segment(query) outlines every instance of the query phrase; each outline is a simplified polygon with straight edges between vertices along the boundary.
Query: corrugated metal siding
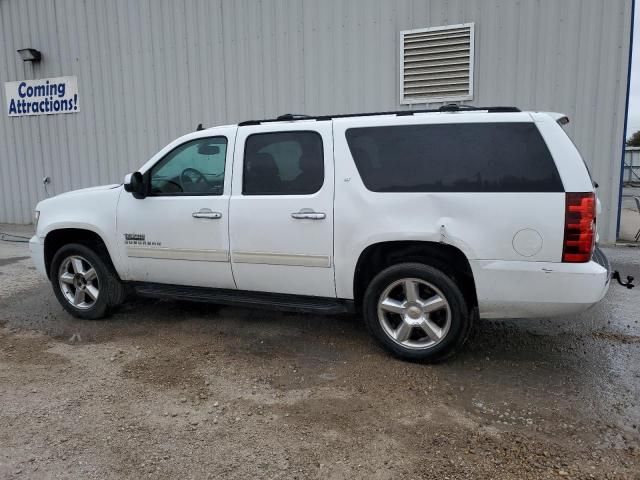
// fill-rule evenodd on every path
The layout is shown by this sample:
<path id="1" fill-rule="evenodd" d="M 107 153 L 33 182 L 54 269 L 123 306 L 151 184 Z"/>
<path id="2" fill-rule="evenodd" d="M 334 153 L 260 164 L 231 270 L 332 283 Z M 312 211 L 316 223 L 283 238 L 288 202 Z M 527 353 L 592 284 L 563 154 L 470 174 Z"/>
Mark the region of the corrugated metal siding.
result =
<path id="1" fill-rule="evenodd" d="M 525 109 L 563 111 L 571 117 L 568 130 L 598 181 L 605 214 L 600 220 L 601 237 L 611 240 L 615 235 L 630 26 L 631 0 L 353 0 L 159 0 L 0 0 L 0 81 L 73 75 L 78 76 L 81 112 L 76 114 L 11 118 L 0 116 L 0 222 L 30 222 L 34 204 L 44 196 L 41 177 L 51 175 L 53 193 L 95 184 L 117 182 L 172 139 L 191 130 L 201 121 L 207 126 L 284 113 L 327 113 L 400 109 L 399 78 L 399 31 L 417 28 L 475 22 L 474 105 L 515 105 Z M 43 51 L 43 62 L 33 66 L 18 59 L 17 48 L 32 47 Z"/>

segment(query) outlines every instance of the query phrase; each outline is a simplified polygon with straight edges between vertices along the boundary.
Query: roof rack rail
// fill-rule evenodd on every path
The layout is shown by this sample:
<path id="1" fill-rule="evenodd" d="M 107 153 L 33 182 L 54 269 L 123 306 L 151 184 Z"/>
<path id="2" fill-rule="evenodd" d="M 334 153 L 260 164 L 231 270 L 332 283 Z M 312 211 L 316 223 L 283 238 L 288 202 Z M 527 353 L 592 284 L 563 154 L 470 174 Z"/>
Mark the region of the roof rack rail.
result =
<path id="1" fill-rule="evenodd" d="M 447 104 L 440 107 L 437 111 L 444 112 L 473 111 L 487 111 L 491 113 L 503 113 L 518 112 L 522 111 L 519 108 L 510 106 L 502 106 L 480 107 L 473 106 L 469 105 L 451 104 Z"/>
<path id="2" fill-rule="evenodd" d="M 323 121 L 340 118 L 361 117 L 387 115 L 406 116 L 410 116 L 417 113 L 434 113 L 480 111 L 486 111 L 490 113 L 503 113 L 520 112 L 520 108 L 509 106 L 477 107 L 469 105 L 447 104 L 435 109 L 407 110 L 345 114 L 323 115 L 286 114 L 281 115 L 274 119 L 253 120 L 249 120 L 238 123 L 239 126 L 259 125 L 263 123 L 268 123 L 286 121 L 310 120 Z"/>
<path id="3" fill-rule="evenodd" d="M 278 116 L 276 120 L 285 121 L 297 120 L 308 119 L 312 119 L 313 117 L 308 115 L 300 114 L 295 114 L 287 113 L 289 114 L 285 114 Z"/>

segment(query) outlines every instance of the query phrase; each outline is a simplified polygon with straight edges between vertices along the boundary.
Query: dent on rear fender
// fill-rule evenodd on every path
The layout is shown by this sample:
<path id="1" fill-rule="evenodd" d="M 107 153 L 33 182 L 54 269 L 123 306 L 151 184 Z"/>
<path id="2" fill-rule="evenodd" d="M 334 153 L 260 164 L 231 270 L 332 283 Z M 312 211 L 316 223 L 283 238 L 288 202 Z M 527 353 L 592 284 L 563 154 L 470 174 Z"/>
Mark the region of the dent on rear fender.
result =
<path id="1" fill-rule="evenodd" d="M 438 242 L 450 245 L 457 248 L 469 259 L 475 259 L 476 255 L 473 249 L 469 243 L 464 241 L 462 237 L 458 234 L 456 232 L 460 233 L 463 229 L 464 222 L 451 217 L 440 217 L 436 223 L 439 236 Z M 467 229 L 468 227 L 468 223 L 466 223 Z"/>
<path id="2" fill-rule="evenodd" d="M 491 227 L 481 220 L 478 215 L 473 214 L 469 207 L 469 195 L 456 195 L 449 192 L 439 193 L 428 193 L 429 209 L 436 214 L 441 212 L 446 214 L 438 217 L 432 228 L 437 235 L 436 241 L 450 245 L 459 249 L 469 260 L 478 258 L 477 252 L 465 238 L 473 239 L 476 244 L 480 244 L 482 240 L 479 234 L 486 231 Z"/>

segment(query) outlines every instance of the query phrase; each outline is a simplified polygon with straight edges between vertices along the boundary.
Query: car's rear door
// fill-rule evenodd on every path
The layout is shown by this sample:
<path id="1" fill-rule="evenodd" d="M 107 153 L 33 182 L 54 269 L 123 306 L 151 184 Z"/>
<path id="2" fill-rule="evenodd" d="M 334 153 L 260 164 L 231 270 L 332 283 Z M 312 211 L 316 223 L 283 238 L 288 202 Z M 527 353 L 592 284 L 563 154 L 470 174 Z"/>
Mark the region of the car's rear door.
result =
<path id="1" fill-rule="evenodd" d="M 332 125 L 330 121 L 301 121 L 238 127 L 230 204 L 230 240 L 232 269 L 238 289 L 314 296 L 335 297 L 333 250 L 333 204 L 334 182 Z"/>

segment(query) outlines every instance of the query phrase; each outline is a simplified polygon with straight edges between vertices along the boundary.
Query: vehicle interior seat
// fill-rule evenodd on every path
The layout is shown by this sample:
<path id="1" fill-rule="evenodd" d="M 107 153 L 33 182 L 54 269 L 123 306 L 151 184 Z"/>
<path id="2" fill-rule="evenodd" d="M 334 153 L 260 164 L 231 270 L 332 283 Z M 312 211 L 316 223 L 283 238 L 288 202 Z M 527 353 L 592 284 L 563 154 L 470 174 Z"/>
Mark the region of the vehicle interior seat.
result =
<path id="1" fill-rule="evenodd" d="M 312 193 L 318 191 L 321 187 L 324 179 L 322 158 L 318 159 L 313 156 L 303 154 L 299 159 L 299 167 L 301 171 L 292 183 L 295 191 L 302 193 Z"/>
<path id="2" fill-rule="evenodd" d="M 257 153 L 248 157 L 243 185 L 243 193 L 248 192 L 254 194 L 259 194 L 280 193 L 282 189 L 282 181 L 279 175 L 279 169 L 272 155 L 267 153 Z"/>

